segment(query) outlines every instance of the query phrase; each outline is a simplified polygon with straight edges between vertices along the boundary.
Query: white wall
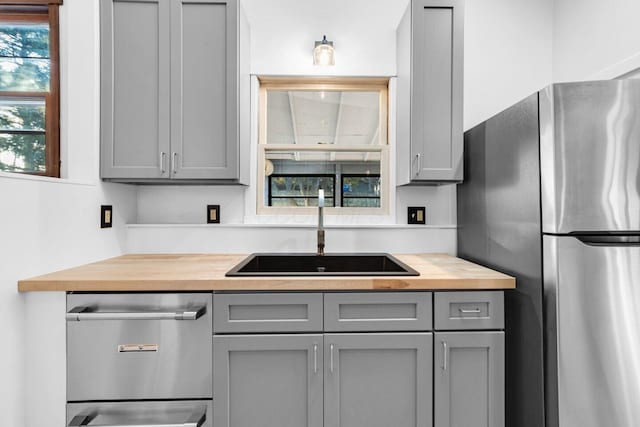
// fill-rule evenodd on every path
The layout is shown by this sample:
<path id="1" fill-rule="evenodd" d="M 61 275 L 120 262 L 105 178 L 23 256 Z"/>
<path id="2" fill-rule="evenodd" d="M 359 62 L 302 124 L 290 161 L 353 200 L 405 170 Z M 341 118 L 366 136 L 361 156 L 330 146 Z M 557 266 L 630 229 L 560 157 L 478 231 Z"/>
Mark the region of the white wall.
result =
<path id="1" fill-rule="evenodd" d="M 65 323 L 64 318 L 65 298 L 63 293 L 18 294 L 17 280 L 121 254 L 126 248 L 126 224 L 135 220 L 136 188 L 115 184 L 102 184 L 98 179 L 98 65 L 97 0 L 65 0 L 61 13 L 61 60 L 62 76 L 61 125 L 64 173 L 68 179 L 57 180 L 0 174 L 0 192 L 2 199 L 0 210 L 0 229 L 2 237 L 0 252 L 0 353 L 0 426 L 24 427 L 65 426 Z M 114 228 L 100 230 L 100 204 L 112 204 L 114 208 Z"/>
<path id="2" fill-rule="evenodd" d="M 553 67 L 553 77 L 555 82 L 609 79 L 614 78 L 640 67 L 640 26 L 637 21 L 640 14 L 640 2 L 636 0 L 555 0 L 553 33 L 554 37 Z"/>
<path id="3" fill-rule="evenodd" d="M 251 46 L 251 73 L 259 75 L 330 75 L 353 76 L 395 76 L 395 31 L 409 0 L 326 0 L 315 2 L 296 0 L 243 0 L 252 31 Z M 336 64 L 332 67 L 314 67 L 312 60 L 312 52 L 315 40 L 321 40 L 323 35 L 335 43 Z"/>
<path id="4" fill-rule="evenodd" d="M 552 69 L 553 0 L 466 0 L 465 20 L 464 119 L 464 130 L 469 129 L 531 94 L 551 83 Z"/>

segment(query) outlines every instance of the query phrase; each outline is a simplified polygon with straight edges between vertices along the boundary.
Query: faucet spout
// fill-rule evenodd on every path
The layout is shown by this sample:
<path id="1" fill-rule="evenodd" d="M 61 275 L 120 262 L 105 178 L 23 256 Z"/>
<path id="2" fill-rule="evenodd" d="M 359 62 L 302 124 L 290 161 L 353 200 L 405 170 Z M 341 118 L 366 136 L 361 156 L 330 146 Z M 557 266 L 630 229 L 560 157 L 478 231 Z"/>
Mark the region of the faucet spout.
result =
<path id="1" fill-rule="evenodd" d="M 323 208 L 321 205 L 319 208 L 318 220 L 317 239 L 317 253 L 316 255 L 320 256 L 324 256 L 325 238 L 325 232 L 323 228 Z"/>

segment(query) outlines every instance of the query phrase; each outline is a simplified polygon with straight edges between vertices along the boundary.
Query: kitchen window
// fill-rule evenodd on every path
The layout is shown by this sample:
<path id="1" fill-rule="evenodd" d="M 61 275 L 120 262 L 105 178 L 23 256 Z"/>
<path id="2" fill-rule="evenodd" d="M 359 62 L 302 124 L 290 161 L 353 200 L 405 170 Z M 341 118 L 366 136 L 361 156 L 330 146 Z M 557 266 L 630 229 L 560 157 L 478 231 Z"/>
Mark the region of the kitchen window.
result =
<path id="1" fill-rule="evenodd" d="M 59 47 L 58 8 L 62 0 L 12 0 L 6 4 L 0 5 L 0 171 L 21 173 L 54 177 L 60 177 L 59 120 Z"/>
<path id="2" fill-rule="evenodd" d="M 387 214 L 389 194 L 388 97 L 388 78 L 290 78 L 261 77 L 260 82 L 258 154 L 258 180 L 257 211 L 261 214 L 315 214 L 319 187 L 325 190 L 326 214 Z"/>

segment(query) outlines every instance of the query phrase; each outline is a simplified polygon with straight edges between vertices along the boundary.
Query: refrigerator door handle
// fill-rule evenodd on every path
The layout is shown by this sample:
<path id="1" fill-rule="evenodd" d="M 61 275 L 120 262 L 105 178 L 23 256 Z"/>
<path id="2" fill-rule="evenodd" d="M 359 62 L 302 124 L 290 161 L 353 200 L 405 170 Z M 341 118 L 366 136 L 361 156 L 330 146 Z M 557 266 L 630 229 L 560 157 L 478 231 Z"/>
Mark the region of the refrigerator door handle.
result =
<path id="1" fill-rule="evenodd" d="M 626 247 L 631 246 L 640 246 L 640 234 L 629 234 L 625 235 L 615 234 L 600 234 L 596 235 L 572 235 L 583 243 L 590 246 L 622 246 Z"/>

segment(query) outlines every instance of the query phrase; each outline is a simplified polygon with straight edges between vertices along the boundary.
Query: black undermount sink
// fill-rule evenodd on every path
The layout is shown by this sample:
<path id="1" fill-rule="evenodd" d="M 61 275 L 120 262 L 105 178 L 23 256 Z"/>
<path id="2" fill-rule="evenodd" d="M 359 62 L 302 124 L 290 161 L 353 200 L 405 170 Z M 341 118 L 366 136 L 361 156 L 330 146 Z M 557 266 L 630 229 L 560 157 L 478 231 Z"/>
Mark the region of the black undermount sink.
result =
<path id="1" fill-rule="evenodd" d="M 356 276 L 419 276 L 418 272 L 387 253 L 341 253 L 318 255 L 311 253 L 259 253 L 251 255 L 227 272 L 226 276 Z"/>

